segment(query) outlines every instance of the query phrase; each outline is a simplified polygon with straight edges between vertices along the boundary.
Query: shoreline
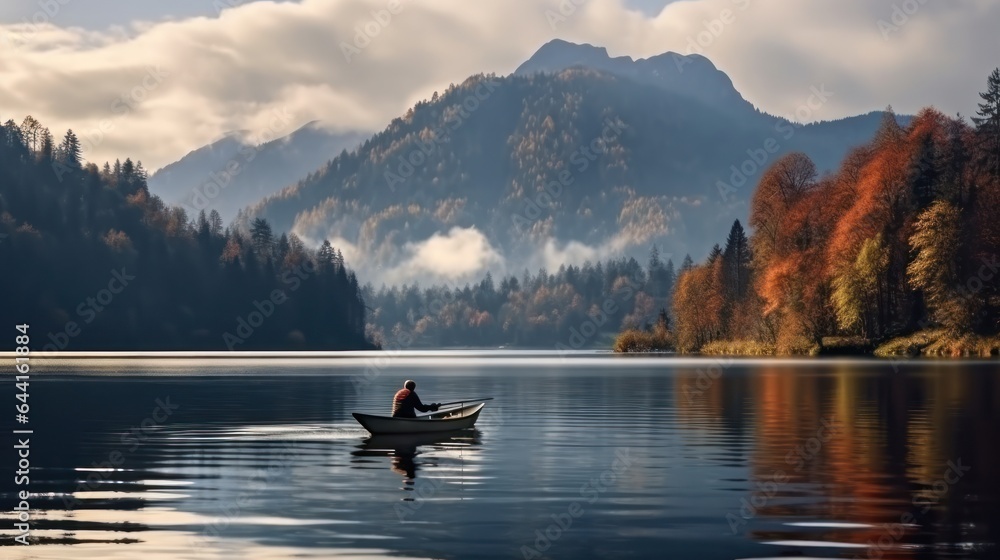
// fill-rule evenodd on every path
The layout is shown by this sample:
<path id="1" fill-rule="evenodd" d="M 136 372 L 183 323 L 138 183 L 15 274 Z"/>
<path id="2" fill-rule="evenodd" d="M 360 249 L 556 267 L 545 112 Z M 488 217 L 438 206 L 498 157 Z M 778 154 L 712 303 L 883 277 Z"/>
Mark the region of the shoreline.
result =
<path id="1" fill-rule="evenodd" d="M 851 357 L 884 359 L 889 360 L 902 358 L 909 359 L 994 359 L 1000 356 L 1000 335 L 987 336 L 968 333 L 954 334 L 941 329 L 931 329 L 889 339 L 882 342 L 876 342 L 858 337 L 824 337 L 823 344 L 802 340 L 780 348 L 775 344 L 744 340 L 717 340 L 704 345 L 696 352 L 674 352 L 678 356 L 751 357 Z M 644 352 L 620 351 L 615 353 L 632 354 Z"/>

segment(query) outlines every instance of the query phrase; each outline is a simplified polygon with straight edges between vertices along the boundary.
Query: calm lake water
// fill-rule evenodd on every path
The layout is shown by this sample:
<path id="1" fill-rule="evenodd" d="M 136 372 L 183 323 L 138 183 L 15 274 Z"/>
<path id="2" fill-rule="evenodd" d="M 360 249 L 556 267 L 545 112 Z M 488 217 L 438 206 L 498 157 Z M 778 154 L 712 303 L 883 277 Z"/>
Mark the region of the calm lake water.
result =
<path id="1" fill-rule="evenodd" d="M 14 546 L 15 456 L 8 428 L 2 442 L 3 558 L 143 559 L 190 558 L 722 558 L 1000 558 L 1000 368 L 994 363 L 839 361 L 712 361 L 583 354 L 416 352 L 305 359 L 87 359 L 36 364 L 30 387 L 32 546 Z M 374 440 L 349 416 L 352 411 L 387 413 L 393 392 L 412 377 L 424 402 L 493 396 L 474 431 L 429 438 Z"/>

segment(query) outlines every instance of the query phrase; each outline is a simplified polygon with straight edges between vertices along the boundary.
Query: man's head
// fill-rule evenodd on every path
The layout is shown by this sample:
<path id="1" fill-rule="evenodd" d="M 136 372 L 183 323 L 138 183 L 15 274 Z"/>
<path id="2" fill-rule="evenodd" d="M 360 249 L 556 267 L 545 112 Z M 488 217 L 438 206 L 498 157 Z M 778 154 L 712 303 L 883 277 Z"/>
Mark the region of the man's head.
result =
<path id="1" fill-rule="evenodd" d="M 415 390 L 415 386 L 416 386 L 415 382 L 412 380 L 406 380 L 403 387 L 409 390 Z"/>

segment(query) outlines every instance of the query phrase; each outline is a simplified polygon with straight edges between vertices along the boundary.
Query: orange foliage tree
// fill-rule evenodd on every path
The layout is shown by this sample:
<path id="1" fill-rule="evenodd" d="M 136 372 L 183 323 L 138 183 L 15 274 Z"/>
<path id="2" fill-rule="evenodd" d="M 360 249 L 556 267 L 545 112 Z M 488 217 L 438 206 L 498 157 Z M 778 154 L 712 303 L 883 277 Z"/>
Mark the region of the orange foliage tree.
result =
<path id="1" fill-rule="evenodd" d="M 950 118 L 933 109 L 924 109 L 904 128 L 889 108 L 872 142 L 849 151 L 838 171 L 818 181 L 814 163 L 803 153 L 791 153 L 779 159 L 762 176 L 751 201 L 750 224 L 753 229 L 747 295 L 734 299 L 725 255 L 714 251 L 705 264 L 690 268 L 678 278 L 674 301 L 679 349 L 695 349 L 720 337 L 750 337 L 777 344 L 778 350 L 802 347 L 799 343 L 821 344 L 824 336 L 853 333 L 875 340 L 941 323 L 956 331 L 1000 331 L 1000 282 L 988 282 L 997 271 L 1000 251 L 1000 222 L 995 215 L 1000 205 L 1000 180 L 980 154 L 982 135 L 959 118 Z"/>

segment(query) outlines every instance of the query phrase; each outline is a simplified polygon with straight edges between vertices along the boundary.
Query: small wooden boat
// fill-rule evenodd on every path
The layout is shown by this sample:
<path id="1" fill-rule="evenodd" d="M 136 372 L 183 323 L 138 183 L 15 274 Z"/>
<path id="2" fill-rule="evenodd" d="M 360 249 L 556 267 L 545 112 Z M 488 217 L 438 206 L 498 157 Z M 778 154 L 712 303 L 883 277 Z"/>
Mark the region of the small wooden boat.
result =
<path id="1" fill-rule="evenodd" d="M 373 434 L 411 434 L 437 432 L 444 432 L 465 429 L 473 427 L 485 403 L 479 403 L 436 412 L 414 418 L 402 418 L 355 413 L 351 415 L 367 430 Z"/>

